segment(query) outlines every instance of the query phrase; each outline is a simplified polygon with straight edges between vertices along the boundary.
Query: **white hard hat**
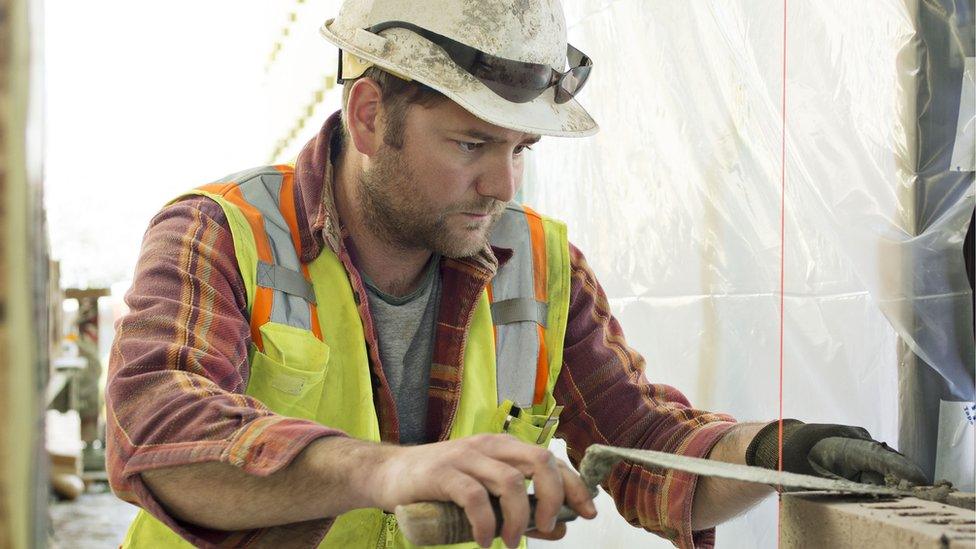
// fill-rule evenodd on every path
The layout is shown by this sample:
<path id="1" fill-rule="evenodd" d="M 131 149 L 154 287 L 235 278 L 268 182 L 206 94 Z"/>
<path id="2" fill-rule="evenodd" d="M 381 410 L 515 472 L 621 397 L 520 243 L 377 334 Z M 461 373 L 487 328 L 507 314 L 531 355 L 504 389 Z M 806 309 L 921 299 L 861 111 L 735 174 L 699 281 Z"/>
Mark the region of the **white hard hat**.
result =
<path id="1" fill-rule="evenodd" d="M 395 75 L 424 84 L 440 92 L 476 116 L 492 124 L 522 132 L 556 136 L 580 137 L 597 133 L 597 124 L 573 96 L 586 80 L 592 64 L 589 59 L 567 43 L 565 19 L 558 0 L 345 0 L 336 18 L 326 21 L 320 31 L 323 37 L 340 48 L 346 61 L 342 77 L 348 79 L 358 76 L 370 65 L 375 65 Z"/>

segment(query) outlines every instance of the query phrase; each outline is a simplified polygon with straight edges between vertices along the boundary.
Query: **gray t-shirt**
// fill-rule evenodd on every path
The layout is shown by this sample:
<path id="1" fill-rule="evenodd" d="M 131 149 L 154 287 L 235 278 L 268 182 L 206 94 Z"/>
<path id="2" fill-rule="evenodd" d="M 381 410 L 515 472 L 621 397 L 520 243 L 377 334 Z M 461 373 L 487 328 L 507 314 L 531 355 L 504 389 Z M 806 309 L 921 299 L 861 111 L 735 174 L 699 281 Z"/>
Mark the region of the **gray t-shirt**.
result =
<path id="1" fill-rule="evenodd" d="M 435 322 L 440 296 L 439 256 L 431 258 L 422 282 L 415 291 L 399 298 L 379 291 L 368 277 L 364 276 L 370 310 L 378 336 L 380 357 L 384 373 L 390 385 L 396 405 L 400 429 L 400 443 L 405 444 L 417 444 L 425 442 L 427 404 Z"/>

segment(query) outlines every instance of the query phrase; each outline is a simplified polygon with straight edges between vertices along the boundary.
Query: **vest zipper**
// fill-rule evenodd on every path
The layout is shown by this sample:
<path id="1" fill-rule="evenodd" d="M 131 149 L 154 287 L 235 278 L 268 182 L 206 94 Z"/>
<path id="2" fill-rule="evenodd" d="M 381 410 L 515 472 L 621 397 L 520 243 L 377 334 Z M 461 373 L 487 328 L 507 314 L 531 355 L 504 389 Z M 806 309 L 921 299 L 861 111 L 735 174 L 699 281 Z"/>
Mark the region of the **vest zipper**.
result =
<path id="1" fill-rule="evenodd" d="M 377 542 L 376 549 L 392 549 L 396 541 L 398 529 L 394 513 L 384 513 L 383 525 Z"/>

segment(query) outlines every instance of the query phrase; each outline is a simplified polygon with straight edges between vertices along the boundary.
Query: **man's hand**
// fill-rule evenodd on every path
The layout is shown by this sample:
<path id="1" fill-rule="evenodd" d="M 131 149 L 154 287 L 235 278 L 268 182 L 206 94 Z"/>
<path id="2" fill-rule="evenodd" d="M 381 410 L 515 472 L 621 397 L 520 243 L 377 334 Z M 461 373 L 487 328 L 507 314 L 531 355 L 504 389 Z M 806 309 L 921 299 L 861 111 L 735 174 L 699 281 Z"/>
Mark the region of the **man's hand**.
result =
<path id="1" fill-rule="evenodd" d="M 589 493 L 577 474 L 546 450 L 505 435 L 480 435 L 458 440 L 418 446 L 396 446 L 337 436 L 319 438 L 308 445 L 287 467 L 266 476 L 254 475 L 227 463 L 209 462 L 145 471 L 141 475 L 152 492 L 175 517 L 190 523 L 219 530 L 234 531 L 288 524 L 336 516 L 355 509 L 378 507 L 392 512 L 397 505 L 427 501 L 452 501 L 464 508 L 478 542 L 486 547 L 494 537 L 496 521 L 487 494 L 499 496 L 504 522 L 502 537 L 509 546 L 516 546 L 523 534 L 557 540 L 565 530 L 561 525 L 554 527 L 554 519 L 564 502 L 586 519 L 596 515 Z M 533 479 L 537 501 L 535 531 L 525 532 L 530 515 L 524 479 Z"/>
<path id="2" fill-rule="evenodd" d="M 826 424 L 806 424 L 796 420 L 784 420 L 783 435 L 783 470 L 790 472 L 843 479 L 872 484 L 884 484 L 888 481 L 906 481 L 914 485 L 923 485 L 928 483 L 924 474 L 916 464 L 884 443 L 873 440 L 868 432 L 860 427 Z M 750 465 L 756 465 L 772 469 L 778 469 L 778 422 L 774 422 L 761 429 L 747 449 L 746 462 Z"/>
<path id="3" fill-rule="evenodd" d="M 589 492 L 577 473 L 545 449 L 524 443 L 509 435 L 479 435 L 458 440 L 415 446 L 388 446 L 386 455 L 369 478 L 365 488 L 374 506 L 391 511 L 398 505 L 426 501 L 451 501 L 464 508 L 477 543 L 483 547 L 488 547 L 495 535 L 496 518 L 489 502 L 489 495 L 498 496 L 504 521 L 501 536 L 508 547 L 517 546 L 528 525 L 529 507 L 525 479 L 532 479 L 537 500 L 535 523 L 542 537 L 549 539 L 565 530 L 555 525 L 556 514 L 564 503 L 586 518 L 593 518 L 596 514 Z"/>

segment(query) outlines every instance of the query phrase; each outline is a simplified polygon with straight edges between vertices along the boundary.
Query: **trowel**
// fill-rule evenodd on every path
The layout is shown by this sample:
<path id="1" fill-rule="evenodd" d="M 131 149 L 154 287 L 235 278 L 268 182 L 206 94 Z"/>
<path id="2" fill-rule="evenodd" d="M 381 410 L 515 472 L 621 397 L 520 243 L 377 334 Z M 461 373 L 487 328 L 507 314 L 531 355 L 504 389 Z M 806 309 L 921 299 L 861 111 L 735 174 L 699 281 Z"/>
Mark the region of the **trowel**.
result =
<path id="1" fill-rule="evenodd" d="M 780 489 L 804 489 L 881 496 L 917 496 L 917 491 L 779 471 L 752 466 L 734 464 L 655 451 L 624 448 L 594 444 L 587 449 L 580 463 L 580 476 L 594 497 L 600 483 L 607 477 L 614 466 L 623 461 L 658 469 L 674 469 L 695 474 L 770 485 Z M 397 506 L 395 513 L 400 529 L 408 540 L 417 545 L 437 545 L 474 541 L 470 525 L 462 508 L 451 502 L 422 502 Z M 557 516 L 557 522 L 567 522 L 576 519 L 578 514 L 564 505 Z M 501 529 L 501 511 L 496 497 L 491 499 L 497 520 L 496 535 Z M 530 494 L 531 515 L 529 529 L 533 528 L 535 501 Z"/>

